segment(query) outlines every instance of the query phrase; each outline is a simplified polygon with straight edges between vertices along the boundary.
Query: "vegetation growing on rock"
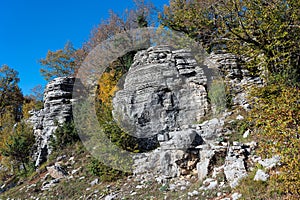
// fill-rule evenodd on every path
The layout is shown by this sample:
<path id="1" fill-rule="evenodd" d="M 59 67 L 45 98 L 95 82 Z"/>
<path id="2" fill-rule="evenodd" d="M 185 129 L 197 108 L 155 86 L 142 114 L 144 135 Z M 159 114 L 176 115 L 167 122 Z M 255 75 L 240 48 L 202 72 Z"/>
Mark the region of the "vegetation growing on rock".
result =
<path id="1" fill-rule="evenodd" d="M 159 17 L 161 25 L 169 29 L 183 32 L 203 45 L 208 52 L 223 53 L 229 53 L 236 56 L 242 60 L 242 73 L 250 73 L 248 77 L 260 75 L 264 81 L 263 85 L 247 88 L 252 91 L 248 94 L 250 112 L 236 106 L 225 107 L 226 103 L 232 104 L 232 94 L 223 94 L 233 89 L 234 83 L 225 87 L 221 80 L 214 80 L 208 95 L 211 104 L 215 104 L 215 114 L 220 114 L 227 109 L 233 109 L 222 130 L 215 128 L 215 132 L 223 132 L 233 134 L 233 136 L 224 135 L 217 141 L 221 148 L 232 150 L 234 156 L 242 156 L 239 161 L 244 164 L 243 169 L 245 173 L 253 170 L 248 177 L 240 182 L 240 186 L 234 189 L 218 188 L 223 191 L 236 191 L 242 194 L 242 198 L 292 198 L 297 199 L 300 195 L 300 159 L 299 155 L 300 143 L 299 127 L 300 121 L 300 93 L 299 89 L 300 77 L 300 50 L 299 46 L 300 38 L 300 2 L 296 0 L 277 0 L 271 1 L 249 0 L 224 0 L 220 1 L 212 0 L 207 1 L 199 0 L 171 0 Z M 17 72 L 4 64 L 0 69 L 0 142 L 1 164 L 7 167 L 1 177 L 3 183 L 8 180 L 15 182 L 19 176 L 18 172 L 23 171 L 31 173 L 29 169 L 32 164 L 31 155 L 35 139 L 31 129 L 25 122 L 30 116 L 28 112 L 32 109 L 42 108 L 41 97 L 24 97 L 18 85 L 19 80 Z M 111 11 L 109 19 L 100 23 L 93 31 L 90 39 L 80 49 L 76 49 L 69 43 L 62 49 L 55 51 L 49 51 L 46 58 L 39 60 L 44 67 L 41 72 L 47 81 L 55 77 L 75 75 L 78 68 L 90 51 L 99 44 L 116 34 L 136 28 L 145 27 L 152 23 L 148 20 L 152 6 L 139 3 L 138 9 L 127 13 L 124 19 Z M 98 81 L 98 86 L 95 97 L 98 120 L 105 135 L 115 144 L 124 150 L 135 152 L 143 150 L 139 145 L 139 141 L 124 131 L 114 120 L 112 113 L 113 108 L 112 101 L 120 78 L 127 72 L 133 61 L 133 57 L 138 52 L 134 51 L 128 53 L 114 61 Z M 52 142 L 53 156 L 58 155 L 60 150 L 66 154 L 71 153 L 72 157 L 61 161 L 71 167 L 79 183 L 71 182 L 82 186 L 82 177 L 87 176 L 99 177 L 103 181 L 113 181 L 130 175 L 106 166 L 98 160 L 90 158 L 79 141 L 79 137 L 72 122 L 67 122 L 59 125 L 53 135 Z M 259 165 L 255 166 L 248 158 L 253 153 L 251 144 L 239 144 L 237 140 L 244 141 L 244 133 L 251 129 L 250 137 L 258 142 L 258 147 L 255 151 L 264 159 L 276 155 L 280 155 L 280 164 L 267 169 Z M 254 182 L 253 178 L 258 168 L 264 169 L 270 176 L 269 182 Z M 45 171 L 41 166 L 41 174 L 33 173 L 30 182 L 37 181 L 38 185 L 32 186 L 40 192 L 40 188 L 45 188 L 39 178 Z M 204 121 L 198 129 L 207 126 L 208 132 L 213 124 L 217 127 L 220 123 L 218 120 Z M 159 196 L 172 189 L 171 184 L 165 184 L 156 189 L 154 184 L 155 192 L 160 191 Z M 67 188 L 78 196 L 78 192 L 68 188 L 68 180 L 64 180 L 59 187 Z M 229 197 L 213 191 L 204 198 L 220 196 Z M 110 190 L 101 188 L 102 197 L 112 194 Z M 223 176 L 216 182 L 226 182 L 223 171 L 217 176 Z M 51 157 L 44 165 L 53 165 L 56 161 Z M 222 167 L 225 158 L 218 158 L 218 167 Z M 207 175 L 213 175 L 212 167 L 208 166 Z M 187 169 L 188 161 L 181 159 L 181 163 Z M 207 187 L 215 181 L 204 182 L 203 188 Z M 145 180 L 140 187 L 149 188 Z M 72 159 L 77 159 L 78 152 L 78 164 L 72 164 Z M 241 81 L 242 77 L 235 77 L 234 81 Z M 184 178 L 193 176 L 188 171 Z M 191 192 L 190 198 L 199 191 Z M 253 197 L 254 192 L 263 193 Z M 62 197 L 71 197 L 65 192 Z M 199 190 L 201 184 L 194 186 Z M 243 113 L 244 117 L 236 114 Z M 76 176 L 77 171 L 81 176 Z M 113 182 L 118 187 L 118 182 Z"/>

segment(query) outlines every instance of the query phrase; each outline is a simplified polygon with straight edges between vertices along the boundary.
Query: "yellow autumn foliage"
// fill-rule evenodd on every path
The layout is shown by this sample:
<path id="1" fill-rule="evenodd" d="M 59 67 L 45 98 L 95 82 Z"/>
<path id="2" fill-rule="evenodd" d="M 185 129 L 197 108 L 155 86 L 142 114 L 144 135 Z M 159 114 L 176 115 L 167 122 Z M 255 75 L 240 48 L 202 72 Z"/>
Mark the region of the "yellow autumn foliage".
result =
<path id="1" fill-rule="evenodd" d="M 115 93 L 118 89 L 117 84 L 122 74 L 121 72 L 114 69 L 112 69 L 109 71 L 104 72 L 98 82 L 98 86 L 97 98 L 101 103 L 107 105 L 105 106 L 110 106 L 111 104 L 112 99 Z"/>

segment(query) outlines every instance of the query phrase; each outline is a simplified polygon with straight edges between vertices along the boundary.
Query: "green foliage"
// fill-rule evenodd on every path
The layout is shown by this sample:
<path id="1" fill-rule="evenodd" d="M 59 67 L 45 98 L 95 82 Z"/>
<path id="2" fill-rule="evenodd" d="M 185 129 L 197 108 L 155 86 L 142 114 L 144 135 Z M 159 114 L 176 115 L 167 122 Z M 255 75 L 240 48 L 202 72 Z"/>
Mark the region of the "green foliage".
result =
<path id="1" fill-rule="evenodd" d="M 104 133 L 109 139 L 110 141 L 122 149 L 125 150 L 133 152 L 139 152 L 138 143 L 137 139 L 132 136 L 131 136 L 120 128 L 113 118 L 112 113 L 112 108 L 108 107 L 104 105 L 100 105 L 102 106 L 98 108 L 97 116 L 98 114 L 98 119 L 101 127 Z"/>
<path id="2" fill-rule="evenodd" d="M 21 115 L 21 108 L 23 100 L 23 96 L 21 92 L 21 90 L 18 85 L 19 80 L 18 76 L 18 72 L 6 65 L 3 65 L 0 69 L 0 118 L 6 113 L 11 112 L 16 122 L 20 119 Z"/>
<path id="3" fill-rule="evenodd" d="M 254 109 L 251 111 L 249 120 L 253 123 L 257 139 L 258 139 L 260 148 L 260 154 L 264 157 L 269 157 L 275 155 L 280 155 L 282 164 L 280 168 L 280 173 L 271 177 L 274 179 L 281 183 L 281 184 L 277 186 L 280 191 L 286 194 L 300 195 L 300 167 L 299 169 L 300 161 L 300 153 L 299 155 L 300 143 L 299 127 L 300 121 L 300 105 L 299 101 L 300 97 L 300 93 L 299 88 L 289 87 L 282 84 L 271 84 L 262 88 L 256 88 L 251 95 L 254 96 L 256 101 Z"/>
<path id="4" fill-rule="evenodd" d="M 42 101 L 38 101 L 31 97 L 25 96 L 24 99 L 23 103 L 22 108 L 23 119 L 27 119 L 31 116 L 29 112 L 29 111 L 34 110 L 39 110 L 43 108 L 43 103 Z"/>
<path id="5" fill-rule="evenodd" d="M 110 181 L 108 182 L 114 181 L 129 175 L 129 174 L 112 168 L 105 165 L 96 159 L 93 159 L 88 166 L 89 171 L 94 175 L 98 176 L 100 177 L 102 181 Z"/>
<path id="6" fill-rule="evenodd" d="M 171 0 L 169 6 L 165 6 L 163 14 L 160 15 L 159 18 L 162 24 L 163 25 L 172 29 L 178 31 L 185 33 L 189 36 L 196 39 L 210 52 L 217 46 L 216 35 L 220 26 L 220 20 L 215 13 L 214 9 L 212 5 L 217 0 L 202 0 L 198 1 L 194 0 Z"/>
<path id="7" fill-rule="evenodd" d="M 35 141 L 32 129 L 25 122 L 21 122 L 14 126 L 13 130 L 9 129 L 4 129 L 11 132 L 7 133 L 1 133 L 2 136 L 0 146 L 0 151 L 2 156 L 9 157 L 13 162 L 14 160 L 17 164 L 21 164 L 24 170 L 27 171 L 26 166 L 30 159 L 30 156 L 32 152 L 32 148 Z"/>
<path id="8" fill-rule="evenodd" d="M 226 98 L 225 84 L 223 80 L 213 80 L 209 88 L 208 95 L 209 100 L 211 104 L 212 108 L 214 114 L 218 114 L 222 112 L 226 109 L 227 97 Z"/>
<path id="9" fill-rule="evenodd" d="M 280 0 L 269 1 L 253 0 L 225 0 L 221 1 L 211 0 L 207 1 L 199 0 L 171 0 L 170 6 L 166 6 L 164 10 L 164 14 L 160 17 L 162 24 L 174 30 L 181 31 L 201 42 L 208 51 L 214 51 L 223 50 L 243 56 L 247 57 L 247 66 L 253 73 L 257 73 L 259 70 L 263 70 L 266 79 L 276 74 L 280 74 L 281 78 L 284 78 L 287 83 L 294 84 L 300 79 L 299 55 L 300 49 L 299 45 L 300 37 L 299 33 L 300 29 L 300 17 L 299 12 L 300 2 L 297 0 L 288 0 L 284 1 Z"/>
<path id="10" fill-rule="evenodd" d="M 74 124 L 72 120 L 72 122 L 66 122 L 61 125 L 58 126 L 58 127 L 53 134 L 55 136 L 51 138 L 51 142 L 50 144 L 53 149 L 56 150 L 63 148 L 68 145 L 74 144 L 76 142 L 80 140 L 80 138 L 77 132 Z"/>
<path id="11" fill-rule="evenodd" d="M 108 69 L 104 72 L 98 82 L 98 88 L 96 94 L 97 94 L 96 99 L 96 111 L 99 123 L 104 133 L 110 140 L 113 143 L 124 150 L 134 152 L 138 152 L 138 144 L 137 139 L 131 136 L 119 127 L 115 120 L 113 119 L 112 112 L 113 107 L 112 104 L 112 100 L 115 94 L 118 89 L 117 85 L 119 81 L 122 77 L 127 71 L 133 62 L 134 52 L 130 52 L 121 57 L 116 61 L 112 63 Z"/>
<path id="12" fill-rule="evenodd" d="M 241 199 L 281 199 L 282 196 L 276 187 L 278 186 L 275 182 L 271 183 L 269 181 L 263 182 L 265 181 L 253 181 L 254 177 L 256 173 L 257 169 L 256 169 L 249 173 L 247 177 L 243 178 L 239 183 L 239 184 L 235 190 L 236 191 L 242 195 Z"/>
<path id="13" fill-rule="evenodd" d="M 41 68 L 40 71 L 45 80 L 49 81 L 56 77 L 66 76 L 70 76 L 74 75 L 78 66 L 76 65 L 75 58 L 75 54 L 76 50 L 70 42 L 67 42 L 64 47 L 64 48 L 53 52 L 49 50 L 46 56 L 46 58 L 42 59 L 39 60 L 39 63 L 45 68 Z"/>

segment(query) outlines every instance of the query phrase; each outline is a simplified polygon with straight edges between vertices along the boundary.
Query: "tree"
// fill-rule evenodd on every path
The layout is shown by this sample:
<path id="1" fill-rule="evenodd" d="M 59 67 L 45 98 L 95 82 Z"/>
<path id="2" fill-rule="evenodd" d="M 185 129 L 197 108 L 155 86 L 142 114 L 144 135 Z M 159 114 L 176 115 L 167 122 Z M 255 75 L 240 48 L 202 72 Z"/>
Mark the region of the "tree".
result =
<path id="1" fill-rule="evenodd" d="M 33 131 L 26 123 L 22 122 L 15 125 L 14 125 L 13 129 L 8 128 L 2 131 L 6 131 L 8 132 L 6 134 L 2 132 L 1 137 L 2 135 L 0 146 L 1 155 L 3 156 L 10 157 L 12 160 L 17 162 L 17 164 L 21 164 L 24 170 L 27 171 L 26 164 L 29 160 L 34 142 L 35 142 L 34 138 Z"/>
<path id="2" fill-rule="evenodd" d="M 174 30 L 182 31 L 201 42 L 209 50 L 223 50 L 243 56 L 247 58 L 247 67 L 254 72 L 259 72 L 258 68 L 264 71 L 267 78 L 278 74 L 286 83 L 299 82 L 300 74 L 300 49 L 299 45 L 300 17 L 299 12 L 300 2 L 296 0 L 275 0 L 271 1 L 251 0 L 232 0 L 210 1 L 206 4 L 201 0 L 174 0 L 164 9 L 164 13 L 160 18 L 164 25 Z"/>
<path id="3" fill-rule="evenodd" d="M 109 17 L 107 20 L 103 20 L 98 26 L 91 31 L 91 35 L 88 41 L 82 45 L 82 47 L 76 51 L 75 55 L 76 61 L 77 66 L 80 66 L 83 61 L 90 51 L 103 42 L 113 37 L 118 34 L 126 32 L 134 29 L 146 27 L 150 25 L 154 25 L 156 21 L 155 16 L 154 18 L 155 9 L 154 5 L 150 2 L 146 2 L 145 0 L 134 0 L 135 8 L 130 10 L 126 10 L 123 14 L 120 15 L 112 11 L 109 12 Z M 124 60 L 124 57 L 122 57 L 118 60 L 121 64 L 126 65 L 127 59 Z M 131 60 L 136 52 L 130 53 L 130 51 L 127 55 L 128 59 Z"/>
<path id="4" fill-rule="evenodd" d="M 0 69 L 0 118 L 6 113 L 11 112 L 15 120 L 16 121 L 20 120 L 22 112 L 21 109 L 22 108 L 23 96 L 21 92 L 21 90 L 18 85 L 19 80 L 18 76 L 18 72 L 6 65 L 3 65 Z"/>
<path id="5" fill-rule="evenodd" d="M 39 110 L 43 108 L 43 98 L 44 88 L 42 85 L 38 85 L 31 89 L 31 93 L 29 96 L 25 96 L 24 99 L 22 109 L 23 117 L 24 119 L 28 119 L 31 115 L 30 116 L 29 112 L 34 109 L 35 110 Z"/>
<path id="6" fill-rule="evenodd" d="M 31 89 L 31 93 L 30 97 L 36 100 L 37 101 L 43 101 L 44 89 L 45 88 L 41 85 L 39 84 L 37 85 Z"/>
<path id="7" fill-rule="evenodd" d="M 49 81 L 56 77 L 65 76 L 71 76 L 75 74 L 77 67 L 75 60 L 75 54 L 76 50 L 73 46 L 71 42 L 67 42 L 64 47 L 63 49 L 60 49 L 56 51 L 51 51 L 49 50 L 46 56 L 46 58 L 42 59 L 39 60 L 39 63 L 45 68 L 41 68 L 40 71 L 45 80 Z"/>
<path id="8" fill-rule="evenodd" d="M 271 157 L 275 155 L 280 155 L 281 159 L 280 160 L 281 165 L 275 170 L 281 173 L 275 173 L 270 177 L 272 182 L 273 181 L 277 182 L 276 189 L 287 194 L 291 194 L 288 199 L 293 199 L 292 197 L 296 197 L 295 199 L 299 199 L 300 192 L 299 187 L 300 189 L 300 156 L 299 152 L 300 146 L 300 105 L 299 101 L 300 97 L 300 89 L 299 89 L 276 83 L 277 84 L 270 84 L 265 87 L 256 88 L 252 91 L 255 102 L 253 110 L 250 113 L 248 120 L 253 126 L 252 130 L 254 130 L 258 141 L 260 141 L 259 145 L 260 147 L 257 151 L 263 157 Z"/>
<path id="9" fill-rule="evenodd" d="M 171 0 L 169 6 L 165 6 L 163 13 L 159 13 L 159 19 L 162 25 L 170 28 L 173 30 L 182 32 L 195 39 L 200 42 L 206 48 L 209 53 L 214 50 L 218 43 L 217 39 L 217 35 L 220 25 L 220 21 L 213 6 L 212 5 L 218 1 L 216 0 Z"/>

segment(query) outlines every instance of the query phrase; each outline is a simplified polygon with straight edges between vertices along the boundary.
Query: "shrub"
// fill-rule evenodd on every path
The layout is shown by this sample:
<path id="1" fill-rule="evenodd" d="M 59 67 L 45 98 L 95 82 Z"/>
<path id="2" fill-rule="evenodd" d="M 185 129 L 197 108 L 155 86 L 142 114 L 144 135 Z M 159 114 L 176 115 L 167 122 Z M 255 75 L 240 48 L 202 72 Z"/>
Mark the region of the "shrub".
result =
<path id="1" fill-rule="evenodd" d="M 299 152 L 300 146 L 300 136 L 299 132 L 300 130 L 299 126 L 300 122 L 300 93 L 299 89 L 295 87 L 291 87 L 281 84 L 271 84 L 261 88 L 256 88 L 251 94 L 255 99 L 256 102 L 252 111 L 251 111 L 249 120 L 253 123 L 257 139 L 258 139 L 260 148 L 259 149 L 260 154 L 264 157 L 269 157 L 275 155 L 281 155 L 281 165 L 279 169 L 280 173 L 272 176 L 271 178 L 276 179 L 276 181 L 282 183 L 277 186 L 280 191 L 286 194 L 290 194 L 299 197 L 300 193 L 300 156 Z"/>
<path id="2" fill-rule="evenodd" d="M 89 170 L 92 174 L 100 177 L 102 181 L 114 181 L 118 179 L 122 178 L 129 175 L 128 173 L 118 170 L 115 169 L 105 165 L 96 159 L 94 159 L 89 163 L 88 168 Z"/>
<path id="3" fill-rule="evenodd" d="M 58 127 L 53 134 L 55 136 L 51 138 L 50 146 L 55 150 L 58 149 L 63 148 L 67 145 L 73 144 L 74 143 L 80 140 L 80 138 L 75 128 L 73 121 L 71 122 L 66 122 L 59 126 Z"/>
<path id="4" fill-rule="evenodd" d="M 17 124 L 11 129 L 10 130 L 6 129 L 3 131 L 9 131 L 5 135 L 2 131 L 2 138 L 0 146 L 0 151 L 2 156 L 8 157 L 18 165 L 20 165 L 21 164 L 25 172 L 27 172 L 27 170 L 26 166 L 29 162 L 31 153 L 32 153 L 32 148 L 35 141 L 33 132 L 30 126 L 29 126 L 24 122 L 22 122 Z"/>
<path id="5" fill-rule="evenodd" d="M 208 93 L 208 97 L 212 107 L 212 110 L 213 114 L 219 114 L 227 108 L 225 107 L 231 107 L 231 97 L 229 93 L 223 80 L 221 79 L 217 79 L 213 80 L 209 87 Z"/>

